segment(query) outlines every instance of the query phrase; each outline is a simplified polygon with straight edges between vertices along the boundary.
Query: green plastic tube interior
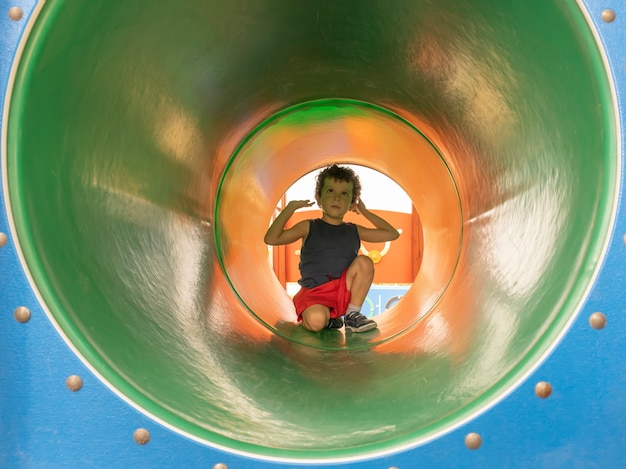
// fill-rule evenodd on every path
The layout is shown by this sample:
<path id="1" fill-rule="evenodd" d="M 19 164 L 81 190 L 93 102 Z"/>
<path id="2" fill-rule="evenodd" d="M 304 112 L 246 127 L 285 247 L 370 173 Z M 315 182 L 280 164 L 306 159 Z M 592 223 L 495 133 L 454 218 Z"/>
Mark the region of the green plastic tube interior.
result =
<path id="1" fill-rule="evenodd" d="M 26 266 L 47 307 L 69 341 L 108 384 L 141 409 L 184 434 L 208 444 L 259 457 L 315 461 L 361 458 L 422 444 L 481 412 L 523 379 L 551 349 L 575 316 L 601 259 L 612 215 L 617 171 L 616 129 L 611 88 L 594 36 L 576 2 L 540 0 L 497 2 L 485 0 L 400 0 L 392 2 L 179 1 L 109 2 L 47 2 L 41 7 L 17 67 L 8 120 L 7 165 L 10 211 Z M 424 225 L 424 262 L 407 296 L 381 317 L 375 334 L 307 333 L 294 326 L 292 304 L 272 273 L 263 236 L 280 195 L 301 175 L 336 160 L 369 166 L 395 179 L 410 195 Z"/>

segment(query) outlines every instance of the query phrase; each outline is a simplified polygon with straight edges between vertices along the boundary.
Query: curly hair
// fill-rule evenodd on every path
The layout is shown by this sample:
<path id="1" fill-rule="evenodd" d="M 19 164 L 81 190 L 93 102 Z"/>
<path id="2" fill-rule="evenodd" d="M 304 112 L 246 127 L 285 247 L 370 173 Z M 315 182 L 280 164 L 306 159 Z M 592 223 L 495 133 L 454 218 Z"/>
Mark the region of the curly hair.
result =
<path id="1" fill-rule="evenodd" d="M 318 175 L 316 179 L 316 187 L 315 192 L 317 197 L 321 197 L 324 182 L 328 177 L 340 181 L 351 182 L 353 185 L 352 204 L 359 198 L 361 191 L 361 184 L 358 176 L 351 168 L 344 166 L 339 166 L 335 164 L 322 170 Z"/>

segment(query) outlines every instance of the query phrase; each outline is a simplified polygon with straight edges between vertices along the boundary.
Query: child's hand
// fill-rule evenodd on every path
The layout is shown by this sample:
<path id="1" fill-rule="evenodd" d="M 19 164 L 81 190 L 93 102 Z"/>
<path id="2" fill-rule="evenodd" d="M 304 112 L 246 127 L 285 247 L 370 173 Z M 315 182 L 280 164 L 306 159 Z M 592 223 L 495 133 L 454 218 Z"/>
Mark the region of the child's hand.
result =
<path id="1" fill-rule="evenodd" d="M 295 211 L 301 208 L 313 206 L 314 202 L 307 199 L 308 200 L 294 200 L 289 202 L 287 207 L 291 208 Z"/>
<path id="2" fill-rule="evenodd" d="M 367 212 L 366 206 L 365 205 L 361 199 L 358 199 L 352 206 L 352 211 L 356 212 L 358 214 L 362 214 L 366 212 Z"/>

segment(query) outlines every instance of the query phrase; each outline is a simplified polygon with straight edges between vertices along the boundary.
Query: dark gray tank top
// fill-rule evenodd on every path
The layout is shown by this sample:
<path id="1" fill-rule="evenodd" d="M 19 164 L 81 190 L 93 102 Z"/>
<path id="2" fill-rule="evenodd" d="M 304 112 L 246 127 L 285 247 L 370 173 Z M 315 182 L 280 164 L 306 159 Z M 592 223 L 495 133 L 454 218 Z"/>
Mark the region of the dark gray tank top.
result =
<path id="1" fill-rule="evenodd" d="M 302 246 L 299 265 L 301 277 L 298 282 L 302 287 L 313 288 L 335 278 L 339 278 L 344 270 L 348 267 L 357 256 L 360 245 L 360 239 L 358 234 L 357 225 L 345 222 L 339 225 L 332 225 L 320 219 L 309 220 L 310 225 L 308 235 Z"/>

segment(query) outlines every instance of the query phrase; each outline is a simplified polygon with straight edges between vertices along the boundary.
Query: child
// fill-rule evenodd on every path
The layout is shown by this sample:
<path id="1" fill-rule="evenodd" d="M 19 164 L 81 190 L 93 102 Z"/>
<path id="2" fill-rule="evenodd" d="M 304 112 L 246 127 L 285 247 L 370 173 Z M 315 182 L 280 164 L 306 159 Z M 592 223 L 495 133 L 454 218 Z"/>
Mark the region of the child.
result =
<path id="1" fill-rule="evenodd" d="M 365 317 L 360 311 L 374 277 L 374 264 L 368 256 L 358 255 L 361 240 L 369 242 L 384 242 L 398 239 L 399 232 L 382 218 L 367 210 L 360 196 L 361 185 L 358 176 L 348 167 L 333 165 L 320 172 L 317 178 L 315 199 L 322 211 L 322 217 L 314 220 L 304 220 L 287 229 L 285 225 L 296 210 L 314 205 L 310 200 L 290 201 L 268 229 L 264 241 L 269 245 L 284 245 L 302 239 L 300 269 L 301 277 L 299 281 L 301 288 L 293 299 L 298 317 L 304 328 L 316 332 L 324 328 L 339 329 L 344 325 L 344 315 L 346 332 L 362 332 L 377 328 L 376 322 Z M 349 209 L 365 217 L 376 228 L 369 228 L 342 221 Z"/>

